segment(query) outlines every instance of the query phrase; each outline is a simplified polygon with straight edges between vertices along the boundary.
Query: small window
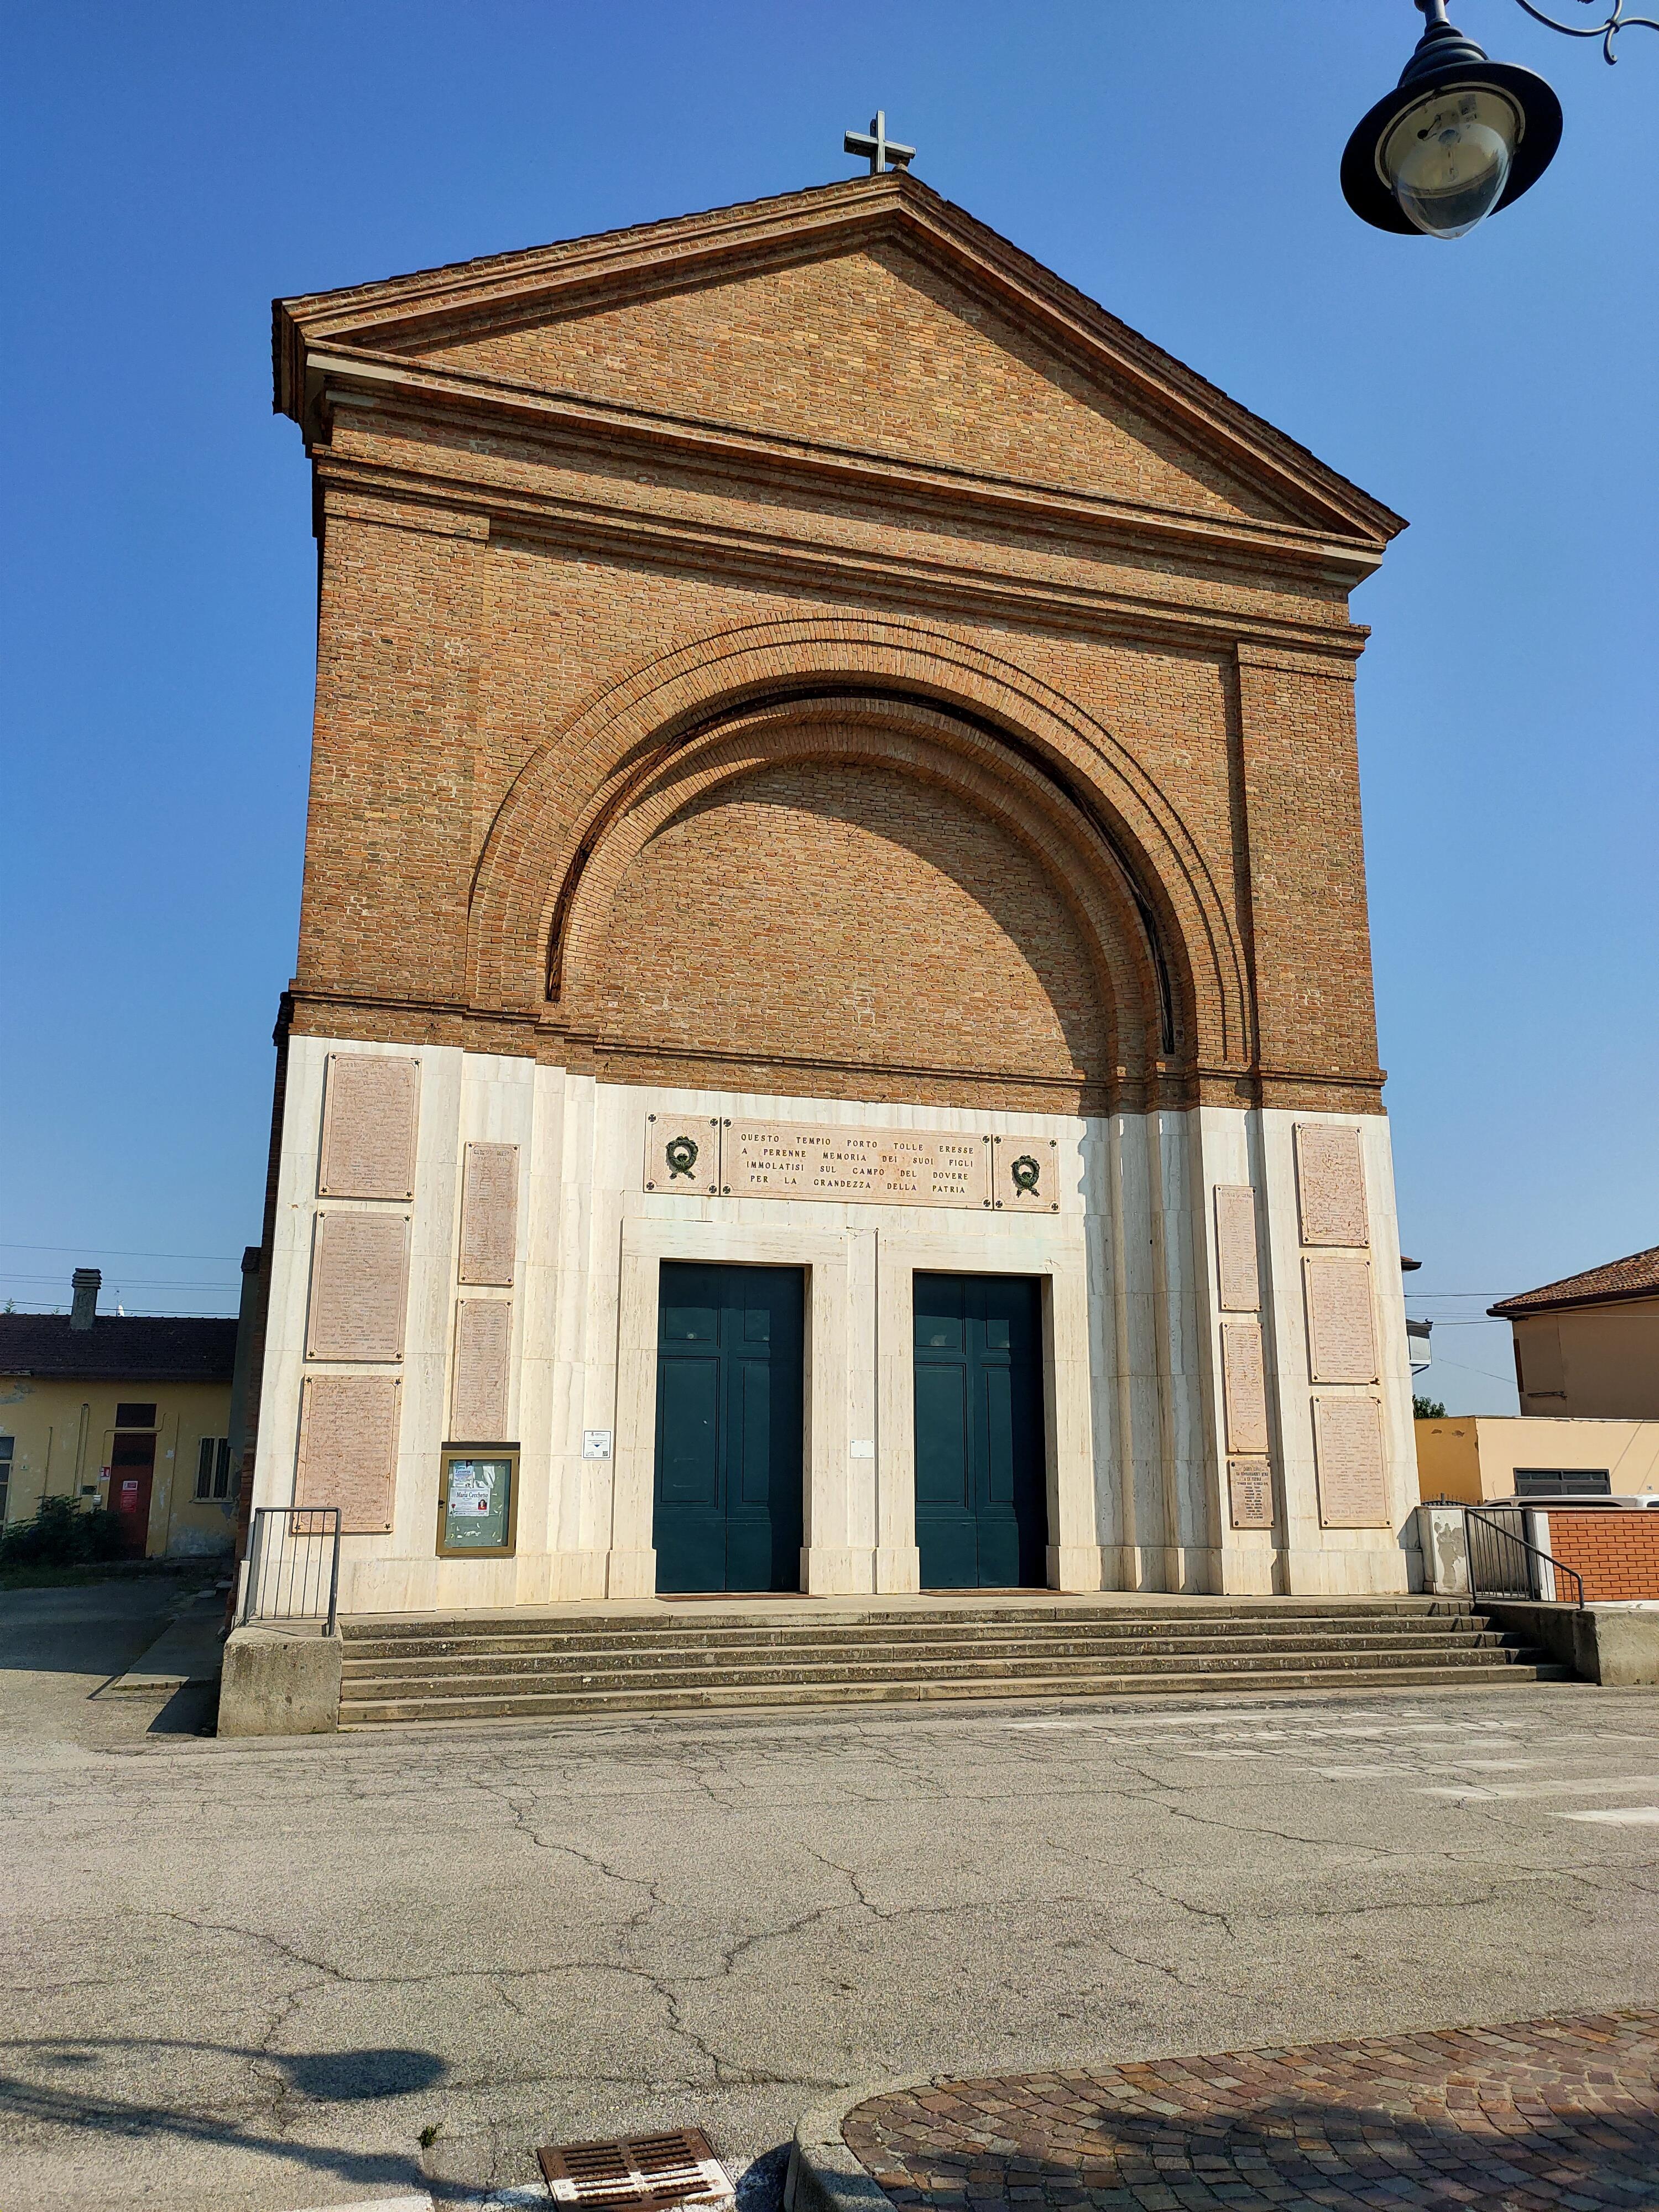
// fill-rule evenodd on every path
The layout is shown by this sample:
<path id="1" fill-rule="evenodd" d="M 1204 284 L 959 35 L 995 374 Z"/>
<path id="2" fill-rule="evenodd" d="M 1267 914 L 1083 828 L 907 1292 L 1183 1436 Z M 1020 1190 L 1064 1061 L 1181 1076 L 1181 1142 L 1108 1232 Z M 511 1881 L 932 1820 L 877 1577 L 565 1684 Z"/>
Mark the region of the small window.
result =
<path id="1" fill-rule="evenodd" d="M 154 1427 L 156 1424 L 156 1407 L 155 1403 L 117 1402 L 114 1425 L 118 1428 L 141 1428 Z"/>
<path id="2" fill-rule="evenodd" d="M 1560 1498 L 1610 1496 L 1610 1469 L 1555 1469 L 1516 1468 L 1514 1471 L 1516 1497 L 1524 1498 Z"/>
<path id="3" fill-rule="evenodd" d="M 0 1527 L 3 1527 L 7 1518 L 7 1507 L 9 1480 L 15 1447 L 15 1438 L 9 1435 L 0 1435 Z"/>
<path id="4" fill-rule="evenodd" d="M 234 1494 L 230 1484 L 230 1448 L 228 1437 L 204 1437 L 199 1443 L 196 1490 L 198 1500 L 215 1499 L 222 1500 Z"/>

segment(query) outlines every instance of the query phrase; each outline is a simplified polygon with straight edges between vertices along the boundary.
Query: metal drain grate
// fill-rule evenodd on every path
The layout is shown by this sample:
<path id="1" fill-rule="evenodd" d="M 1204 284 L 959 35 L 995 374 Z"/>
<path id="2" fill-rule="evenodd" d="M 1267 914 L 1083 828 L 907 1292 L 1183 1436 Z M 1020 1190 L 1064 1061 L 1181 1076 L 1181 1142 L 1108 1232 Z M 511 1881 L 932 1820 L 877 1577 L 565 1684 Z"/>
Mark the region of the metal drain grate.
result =
<path id="1" fill-rule="evenodd" d="M 556 2202 L 565 2206 L 629 2208 L 732 2205 L 734 2187 L 701 2129 L 693 2128 L 639 2137 L 547 2147 L 537 2152 L 543 2173 Z"/>

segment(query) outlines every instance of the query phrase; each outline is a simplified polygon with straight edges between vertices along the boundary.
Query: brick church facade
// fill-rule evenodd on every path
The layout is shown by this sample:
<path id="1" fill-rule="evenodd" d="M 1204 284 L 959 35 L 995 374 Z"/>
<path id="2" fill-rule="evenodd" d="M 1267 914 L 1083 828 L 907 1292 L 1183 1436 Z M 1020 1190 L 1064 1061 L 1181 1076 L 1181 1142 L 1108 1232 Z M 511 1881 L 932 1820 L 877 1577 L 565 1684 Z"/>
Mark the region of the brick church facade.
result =
<path id="1" fill-rule="evenodd" d="M 450 1610 L 719 1588 L 852 1592 L 1035 1583 L 1065 1590 L 1393 1592 L 1417 1578 L 1410 1386 L 1372 1000 L 1355 748 L 1353 587 L 1375 568 L 1400 519 L 921 183 L 901 172 L 276 305 L 276 404 L 304 432 L 321 550 L 318 694 L 299 961 L 281 1024 L 254 1504 L 339 1504 L 345 1610 Z"/>

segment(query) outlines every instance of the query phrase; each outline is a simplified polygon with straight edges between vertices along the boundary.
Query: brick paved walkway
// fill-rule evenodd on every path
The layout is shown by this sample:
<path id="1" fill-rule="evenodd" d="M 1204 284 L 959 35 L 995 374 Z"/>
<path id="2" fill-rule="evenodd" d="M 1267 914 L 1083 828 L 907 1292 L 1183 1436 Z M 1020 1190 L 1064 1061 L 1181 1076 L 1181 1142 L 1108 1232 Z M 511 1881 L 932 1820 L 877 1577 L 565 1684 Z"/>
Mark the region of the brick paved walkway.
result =
<path id="1" fill-rule="evenodd" d="M 1626 2011 L 1410 2036 L 1229 2053 L 1070 2072 L 957 2081 L 877 2098 L 856 2108 L 843 2124 L 846 2142 L 903 2212 L 987 2212 L 1091 2207 L 1132 2212 L 1188 2212 L 1188 2208 L 1380 2208 L 1498 2212 L 1659 2207 L 1659 2012 Z"/>

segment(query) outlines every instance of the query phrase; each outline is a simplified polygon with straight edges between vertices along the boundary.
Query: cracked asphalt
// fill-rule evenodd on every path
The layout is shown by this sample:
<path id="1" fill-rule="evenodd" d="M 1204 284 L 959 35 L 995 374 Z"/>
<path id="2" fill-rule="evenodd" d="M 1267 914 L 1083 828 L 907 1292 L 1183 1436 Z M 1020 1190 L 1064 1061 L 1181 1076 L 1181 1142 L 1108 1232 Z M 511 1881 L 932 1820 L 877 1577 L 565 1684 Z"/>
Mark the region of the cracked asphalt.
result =
<path id="1" fill-rule="evenodd" d="M 932 2074 L 1006 2074 L 1091 2057 L 1107 2062 L 1653 2002 L 1659 1991 L 1659 1694 L 1565 1686 L 1228 1702 L 1058 1704 L 525 1724 L 250 1743 L 150 1731 L 151 1716 L 86 1706 L 87 1682 L 63 1657 L 35 1673 L 10 1599 L 0 1601 L 4 1905 L 0 1916 L 0 2206 L 279 2212 L 426 2187 L 459 2201 L 472 2184 L 528 2181 L 536 2143 L 699 2121 L 735 2169 L 784 2142 L 805 2106 L 845 2084 Z"/>

